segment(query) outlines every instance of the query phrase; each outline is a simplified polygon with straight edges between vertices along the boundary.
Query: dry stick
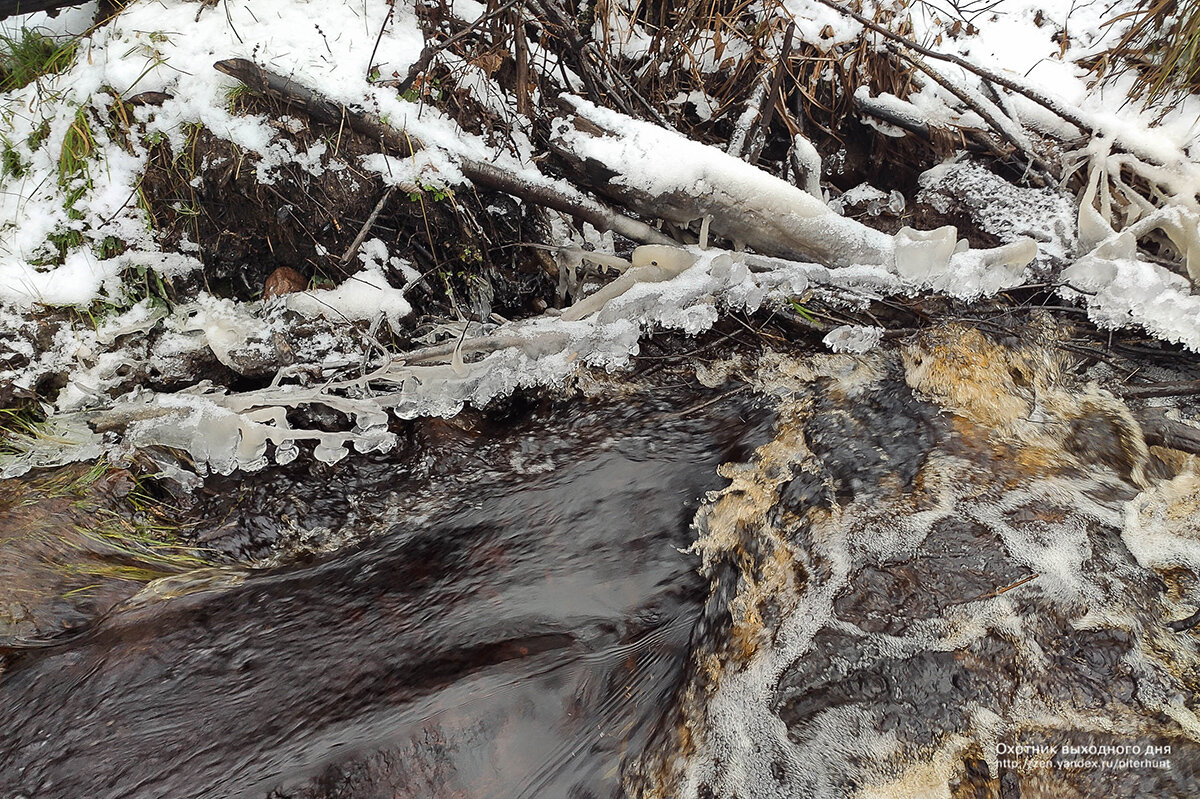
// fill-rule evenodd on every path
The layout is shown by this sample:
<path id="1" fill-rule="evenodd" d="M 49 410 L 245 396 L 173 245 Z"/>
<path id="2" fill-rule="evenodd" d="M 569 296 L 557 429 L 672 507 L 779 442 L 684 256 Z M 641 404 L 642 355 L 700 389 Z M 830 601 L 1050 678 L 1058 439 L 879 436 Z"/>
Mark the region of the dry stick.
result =
<path id="1" fill-rule="evenodd" d="M 579 68 L 579 74 L 584 83 L 587 94 L 598 102 L 602 99 L 601 82 L 595 71 L 594 66 L 587 57 L 586 44 L 575 29 L 569 18 L 561 8 L 547 0 L 529 0 L 529 5 L 537 16 L 537 21 L 544 32 L 565 40 L 570 48 L 580 54 L 576 61 Z M 632 110 L 620 94 L 615 94 L 610 91 L 610 95 L 622 112 L 632 115 Z M 556 36 L 547 27 L 547 21 L 558 27 L 560 34 Z M 564 63 L 566 59 L 559 55 L 560 66 L 565 70 Z M 564 75 L 564 87 L 569 89 L 569 84 Z"/>
<path id="2" fill-rule="evenodd" d="M 588 222 L 600 230 L 610 230 L 636 242 L 673 245 L 677 243 L 649 225 L 625 215 L 603 204 L 574 187 L 537 182 L 490 163 L 462 158 L 459 168 L 469 180 L 484 187 L 504 192 Z M 420 149 L 422 144 L 404 132 L 395 130 L 373 114 L 352 110 L 331 101 L 310 88 L 244 59 L 230 59 L 215 63 L 213 68 L 241 81 L 255 90 L 302 109 L 319 122 L 334 125 L 344 122 L 359 133 L 378 141 L 385 147 L 407 156 Z"/>
<path id="3" fill-rule="evenodd" d="M 594 59 L 596 65 L 603 67 L 610 77 L 622 86 L 653 118 L 658 124 L 672 131 L 676 130 L 670 123 L 633 85 L 608 59 L 606 55 L 591 41 L 587 41 L 578 35 L 570 21 L 570 17 L 556 0 L 534 0 L 531 4 L 535 10 L 539 10 L 546 17 L 556 17 L 555 22 L 566 32 L 566 36 L 571 45 L 580 52 L 579 62 L 586 76 L 590 73 L 593 85 L 588 87 L 598 101 L 600 97 L 595 85 L 601 79 L 592 73 L 592 63 L 589 58 Z M 633 116 L 632 109 L 621 94 L 613 86 L 608 86 L 609 94 L 627 115 Z"/>
<path id="4" fill-rule="evenodd" d="M 757 126 L 763 135 L 758 140 L 757 146 L 752 143 L 746 156 L 745 160 L 752 165 L 756 164 L 765 145 L 770 126 L 775 112 L 776 100 L 779 94 L 783 79 L 787 71 L 787 63 L 795 30 L 795 22 L 791 21 L 785 32 L 780 54 L 775 64 L 773 76 L 764 101 L 764 107 L 760 110 Z M 751 136 L 748 141 L 753 142 L 756 140 Z"/>
<path id="5" fill-rule="evenodd" d="M 594 43 L 590 42 L 585 45 L 586 50 L 596 55 L 611 76 L 617 80 L 648 112 L 660 126 L 672 131 L 678 132 L 676 128 L 649 102 L 617 68 L 612 65 L 607 56 L 600 52 Z"/>
<path id="6" fill-rule="evenodd" d="M 531 100 L 529 90 L 529 57 L 524 28 L 519 10 L 514 10 L 510 15 L 513 28 L 516 75 L 516 105 L 518 114 L 528 117 L 531 111 Z"/>
<path id="7" fill-rule="evenodd" d="M 343 268 L 347 266 L 357 253 L 379 216 L 386 203 L 395 190 L 395 186 L 389 186 L 377 203 L 358 233 L 356 237 L 343 255 L 340 263 Z"/>
<path id="8" fill-rule="evenodd" d="M 924 46 L 908 38 L 895 33 L 880 25 L 869 18 L 833 0 L 817 0 L 823 4 L 853 18 L 866 27 L 908 48 L 928 57 L 949 62 L 1022 95 L 1069 122 L 1083 132 L 1094 132 L 1095 126 L 1070 110 L 1062 107 L 1045 95 L 1004 75 L 965 60 L 953 54 L 942 53 Z"/>
<path id="9" fill-rule="evenodd" d="M 387 13 L 381 27 L 374 44 L 372 51 L 368 60 L 366 77 L 368 82 L 370 82 L 370 75 L 374 61 L 374 57 L 377 51 L 385 30 L 393 15 L 394 11 L 394 5 L 389 4 Z"/>
<path id="10" fill-rule="evenodd" d="M 1127 398 L 1145 398 L 1179 396 L 1186 396 L 1200 394 L 1200 381 L 1176 381 L 1122 386 L 1116 389 L 1116 393 Z"/>
<path id="11" fill-rule="evenodd" d="M 512 8 L 522 0 L 510 0 L 493 11 L 483 15 L 465 28 L 438 45 L 426 45 L 422 50 L 417 61 L 412 64 L 405 78 L 399 81 L 381 81 L 373 85 L 395 88 L 398 94 L 403 94 L 411 88 L 419 75 L 427 70 L 433 59 L 438 53 L 470 34 L 486 23 Z"/>
<path id="12" fill-rule="evenodd" d="M 892 51 L 899 57 L 907 60 L 948 91 L 953 94 L 971 110 L 978 114 L 1002 138 L 1023 154 L 1036 175 L 1044 185 L 1054 185 L 1057 180 L 1046 164 L 1040 157 L 1011 134 L 995 115 L 975 98 L 947 78 L 920 58 L 907 53 L 900 52 L 898 47 L 889 44 L 888 49 Z"/>

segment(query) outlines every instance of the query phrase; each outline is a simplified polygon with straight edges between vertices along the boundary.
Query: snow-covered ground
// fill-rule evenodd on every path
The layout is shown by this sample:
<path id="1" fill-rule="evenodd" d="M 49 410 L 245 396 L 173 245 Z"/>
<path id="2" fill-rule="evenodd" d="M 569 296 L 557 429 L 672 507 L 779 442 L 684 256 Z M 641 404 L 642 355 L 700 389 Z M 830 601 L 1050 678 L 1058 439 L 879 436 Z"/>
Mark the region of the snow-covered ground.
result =
<path id="1" fill-rule="evenodd" d="M 336 461 L 351 443 L 364 450 L 390 446 L 386 415 L 452 414 L 466 402 L 483 403 L 518 386 L 558 384 L 582 364 L 618 369 L 637 351 L 639 335 L 658 326 L 701 332 L 726 308 L 755 308 L 812 287 L 852 303 L 883 295 L 936 291 L 971 300 L 1013 287 L 1033 276 L 1063 281 L 1063 296 L 1083 302 L 1098 325 L 1135 325 L 1200 352 L 1200 303 L 1187 276 L 1200 274 L 1197 192 L 1200 188 L 1200 102 L 1191 96 L 1170 109 L 1144 109 L 1126 97 L 1128 77 L 1101 85 L 1075 60 L 1100 51 L 1118 32 L 1103 23 L 1121 10 L 1102 3 L 1002 1 L 974 16 L 932 3 L 909 7 L 916 40 L 1008 76 L 1049 99 L 1050 106 L 1008 90 L 988 100 L 975 73 L 938 61 L 936 69 L 983 105 L 999 109 L 1015 140 L 1056 139 L 1089 186 L 1081 201 L 1056 189 L 1019 189 L 974 166 L 950 163 L 923 179 L 926 197 L 967 202 L 983 228 L 1009 244 L 998 251 L 968 251 L 953 228 L 885 235 L 841 215 L 828 202 L 701 143 L 683 141 L 676 133 L 576 100 L 580 112 L 631 133 L 619 142 L 596 139 L 576 143 L 628 168 L 644 191 L 726 192 L 809 226 L 842 260 L 811 265 L 712 249 L 693 249 L 679 273 L 638 281 L 636 271 L 604 299 L 574 313 L 473 328 L 462 346 L 436 363 L 407 361 L 375 351 L 370 336 L 338 324 L 342 319 L 397 326 L 412 309 L 403 285 L 389 285 L 386 267 L 416 278 L 404 254 L 373 238 L 360 252 L 361 272 L 340 287 L 247 304 L 202 293 L 167 311 L 142 301 L 95 324 L 61 328 L 48 345 L 33 333 L 40 306 L 79 306 L 122 295 L 121 279 L 132 269 L 179 277 L 202 267 L 194 247 L 163 251 L 137 197 L 151 142 L 166 139 L 178 150 L 195 124 L 257 156 L 256 179 L 268 185 L 281 165 L 296 164 L 316 175 L 323 167 L 323 143 L 300 152 L 267 117 L 234 113 L 229 98 L 238 83 L 212 67 L 217 60 L 245 57 L 352 108 L 365 109 L 426 146 L 410 159 L 368 155 L 355 166 L 399 186 L 461 187 L 463 159 L 493 164 L 534 184 L 570 188 L 540 172 L 526 127 L 516 124 L 505 147 L 493 147 L 434 105 L 410 102 L 368 76 L 404 76 L 426 44 L 411 3 L 370 0 L 336 6 L 293 0 L 207 6 L 181 0 L 135 0 L 109 23 L 91 30 L 93 6 L 6 20 L 7 36 L 29 27 L 56 36 L 82 35 L 73 67 L 5 94 L 2 127 L 6 164 L 0 197 L 0 324 L 7 333 L 0 379 L 29 393 L 48 370 L 63 370 L 69 379 L 48 410 L 58 433 L 81 443 L 73 456 L 43 445 L 5 466 L 5 473 L 98 451 L 103 437 L 91 428 L 127 429 L 122 446 L 159 443 L 186 449 L 201 470 L 247 469 L 296 456 L 296 441 L 317 440 L 316 457 Z M 142 390 L 115 396 L 121 366 L 132 358 L 165 366 L 192 352 L 209 351 L 226 364 L 285 329 L 284 309 L 331 321 L 326 332 L 308 339 L 305 358 L 319 367 L 315 384 L 281 371 L 271 388 L 240 395 L 204 383 L 170 396 Z M 815 0 L 788 0 L 782 7 L 804 41 L 829 44 L 854 40 L 863 26 Z M 931 80 L 908 99 L 874 98 L 924 122 L 971 126 L 982 121 Z M 293 430 L 284 417 L 286 407 L 325 403 L 358 422 L 344 433 Z M 162 103 L 131 108 L 138 134 L 119 141 L 101 123 L 117 100 L 147 92 L 165 93 Z M 610 49 L 636 57 L 648 46 L 647 32 L 623 20 L 613 2 L 614 16 L 594 34 L 611 36 Z M 475 96 L 512 116 L 512 99 L 476 65 L 461 70 Z M 85 119 L 94 145 L 82 168 L 66 171 L 60 154 Z M 1156 235 L 1180 254 L 1180 274 L 1139 254 L 1138 241 Z M 738 54 L 739 43 L 708 41 L 695 55 L 702 71 Z M 829 338 L 833 348 L 860 351 L 879 339 L 871 330 L 848 330 Z M 153 329 L 161 331 L 150 351 L 135 355 L 117 341 Z M 568 261 L 585 238 L 564 224 L 555 226 Z M 456 0 L 453 12 L 468 23 L 486 12 L 481 3 Z M 701 118 L 713 108 L 702 91 L 681 97 Z M 572 76 L 534 46 L 547 76 Z M 101 258 L 105 240 L 124 242 L 121 254 Z M 856 194 L 889 197 L 890 186 L 863 187 Z M 71 233 L 65 255 L 50 243 Z M 1081 132 L 1053 108 L 1086 125 Z"/>

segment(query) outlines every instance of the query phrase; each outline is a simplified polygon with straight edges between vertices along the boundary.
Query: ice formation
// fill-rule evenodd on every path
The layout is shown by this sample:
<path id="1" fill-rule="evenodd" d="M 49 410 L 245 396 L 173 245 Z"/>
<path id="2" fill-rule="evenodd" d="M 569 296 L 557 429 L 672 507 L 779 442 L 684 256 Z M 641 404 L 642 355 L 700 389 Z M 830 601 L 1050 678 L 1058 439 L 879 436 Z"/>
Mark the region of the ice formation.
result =
<path id="1" fill-rule="evenodd" d="M 211 67 L 218 58 L 251 57 L 342 104 L 368 109 L 426 146 L 410 159 L 369 155 L 358 166 L 401 188 L 463 185 L 463 159 L 494 164 L 535 186 L 567 186 L 538 170 L 532 143 L 519 124 L 506 151 L 466 131 L 436 106 L 414 104 L 366 78 L 370 70 L 403 76 L 426 44 L 412 6 L 370 1 L 315 23 L 309 3 L 275 0 L 213 12 L 182 0 L 128 3 L 112 21 L 92 32 L 73 67 L 7 94 L 10 155 L 21 171 L 0 177 L 0 322 L 7 332 L 0 356 L 0 377 L 21 392 L 33 393 L 38 376 L 57 370 L 68 375 L 51 415 L 112 427 L 124 417 L 139 442 L 176 442 L 208 469 L 250 468 L 293 455 L 296 441 L 318 441 L 318 457 L 334 458 L 348 446 L 387 447 L 371 405 L 398 416 L 453 413 L 465 403 L 482 403 L 519 386 L 558 384 L 583 363 L 613 369 L 627 362 L 645 331 L 662 327 L 700 333 L 726 308 L 753 308 L 809 290 L 857 304 L 882 295 L 934 291 L 971 301 L 1021 284 L 1032 261 L 1039 279 L 1061 279 L 1064 297 L 1082 302 L 1101 326 L 1141 325 L 1156 335 L 1200 351 L 1200 306 L 1188 279 L 1140 256 L 1137 244 L 1149 241 L 1180 254 L 1194 278 L 1199 266 L 1195 101 L 1185 100 L 1159 120 L 1126 104 L 1118 86 L 1090 91 L 1051 33 L 1032 24 L 1031 4 L 1012 0 L 976 35 L 945 39 L 940 45 L 997 69 L 1025 75 L 1095 135 L 1068 159 L 1088 177 L 1088 192 L 1076 204 L 1054 190 L 1017 190 L 978 167 L 956 162 L 934 170 L 923 181 L 924 199 L 956 204 L 1005 244 L 994 250 L 968 250 L 953 228 L 884 233 L 839 215 L 820 196 L 818 156 L 802 135 L 792 145 L 807 177 L 795 187 L 719 150 L 574 97 L 580 78 L 560 69 L 573 113 L 622 135 L 601 137 L 561 125 L 556 135 L 579 152 L 618 165 L 626 188 L 677 200 L 716 232 L 750 245 L 754 230 L 721 231 L 702 201 L 741 209 L 806 241 L 803 259 L 695 248 L 677 250 L 668 266 L 638 263 L 604 287 L 582 298 L 571 268 L 563 269 L 564 314 L 496 325 L 451 347 L 447 356 L 408 361 L 377 346 L 378 323 L 397 326 L 413 309 L 395 274 L 417 279 L 411 265 L 376 239 L 363 246 L 360 271 L 335 289 L 296 293 L 262 307 L 204 295 L 169 311 L 139 302 L 95 328 L 60 329 L 51 345 L 37 344 L 31 315 L 37 303 L 79 305 L 120 298 L 122 274 L 134 269 L 178 276 L 200 266 L 194 247 L 163 253 L 134 197 L 149 152 L 144 141 L 114 142 L 94 123 L 94 155 L 73 182 L 60 179 L 57 155 L 76 123 L 99 122 L 119 98 L 156 91 L 167 99 L 131 111 L 150 137 L 164 137 L 178 152 L 195 124 L 257 156 L 257 179 L 267 185 L 283 163 L 315 173 L 323 168 L 322 143 L 301 153 L 263 116 L 235 114 L 229 107 L 230 79 Z M 235 374 L 247 375 L 287 348 L 302 360 L 282 369 L 271 388 L 245 396 L 200 387 L 173 395 L 130 392 L 124 374 L 132 363 L 181 380 L 189 359 L 209 353 Z M 786 0 L 800 39 L 825 45 L 853 40 L 862 25 L 813 0 Z M 936 86 L 926 85 L 904 99 L 872 97 L 902 115 L 950 126 L 967 120 Z M 1015 95 L 996 99 L 1027 128 L 1068 139 L 1080 133 L 1039 104 Z M 593 32 L 633 58 L 646 49 L 645 34 L 614 3 Z M 318 434 L 289 427 L 285 410 L 307 403 L 335 408 L 349 418 L 346 434 Z M 739 38 L 718 43 L 709 32 L 695 42 L 696 69 L 711 74 L 749 45 Z M 462 64 L 466 90 L 505 119 L 512 115 L 504 94 L 477 65 Z M 89 28 L 90 8 L 5 22 L 64 34 Z M 1072 8 L 1070 48 L 1095 46 L 1103 34 L 1098 11 Z M 69 229 L 83 237 L 54 265 L 45 242 Z M 326 325 L 293 347 L 289 312 Z M 914 10 L 915 34 L 934 38 L 942 23 Z M 709 97 L 695 92 L 675 98 L 703 115 L 714 113 Z M 844 332 L 833 337 L 831 347 L 866 348 L 867 334 Z M 487 12 L 483 4 L 459 1 L 452 11 L 467 23 Z M 35 457 L 9 462 L 6 473 L 55 460 L 43 446 Z M 96 252 L 109 235 L 129 245 L 118 256 L 100 259 Z M 153 336 L 144 354 L 121 348 L 123 339 Z M 580 256 L 576 242 L 562 238 L 564 264 Z M 843 197 L 885 203 L 865 187 Z M 81 458 L 95 442 L 90 439 L 73 451 Z M 532 41 L 532 56 L 553 60 Z M 1152 186 L 1147 199 L 1132 178 Z"/>

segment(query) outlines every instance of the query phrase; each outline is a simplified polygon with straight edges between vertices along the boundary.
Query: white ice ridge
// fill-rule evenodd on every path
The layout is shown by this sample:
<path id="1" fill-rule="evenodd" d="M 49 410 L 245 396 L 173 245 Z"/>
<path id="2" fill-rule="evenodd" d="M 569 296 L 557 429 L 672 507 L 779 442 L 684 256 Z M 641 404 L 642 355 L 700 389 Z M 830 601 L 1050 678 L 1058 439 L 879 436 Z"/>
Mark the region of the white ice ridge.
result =
<path id="1" fill-rule="evenodd" d="M 1080 204 L 1078 225 L 1080 242 L 1086 253 L 1062 272 L 1063 294 L 1069 298 L 1082 298 L 1094 323 L 1112 329 L 1136 324 L 1158 337 L 1200 352 L 1200 298 L 1191 290 L 1200 277 L 1200 214 L 1194 205 L 1199 185 L 1190 188 L 1190 201 L 1171 202 L 1157 209 L 1147 203 L 1133 214 L 1125 215 L 1129 224 L 1119 231 L 1114 230 L 1113 205 L 1108 186 L 1109 175 L 1099 166 L 1091 172 L 1089 183 Z M 1159 236 L 1159 242 L 1178 252 L 1189 278 L 1139 257 L 1139 240 L 1152 236 Z"/>

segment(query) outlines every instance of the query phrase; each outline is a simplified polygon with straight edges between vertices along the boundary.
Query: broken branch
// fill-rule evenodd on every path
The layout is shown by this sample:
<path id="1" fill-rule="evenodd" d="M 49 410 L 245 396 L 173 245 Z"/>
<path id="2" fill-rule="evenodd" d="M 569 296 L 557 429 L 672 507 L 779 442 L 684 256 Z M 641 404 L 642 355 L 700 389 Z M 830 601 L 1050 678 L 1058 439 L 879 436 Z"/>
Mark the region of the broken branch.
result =
<path id="1" fill-rule="evenodd" d="M 546 178 L 544 184 L 493 164 L 463 158 L 458 165 L 466 178 L 483 187 L 507 193 L 585 221 L 602 230 L 609 230 L 639 243 L 671 244 L 675 242 L 645 223 L 622 214 L 570 186 L 560 185 Z M 310 88 L 244 59 L 230 59 L 216 62 L 213 68 L 241 81 L 256 90 L 301 109 L 320 122 L 336 126 L 344 120 L 353 130 L 378 141 L 386 148 L 409 156 L 424 145 L 404 132 L 392 128 L 374 114 L 353 110 L 331 101 Z"/>

